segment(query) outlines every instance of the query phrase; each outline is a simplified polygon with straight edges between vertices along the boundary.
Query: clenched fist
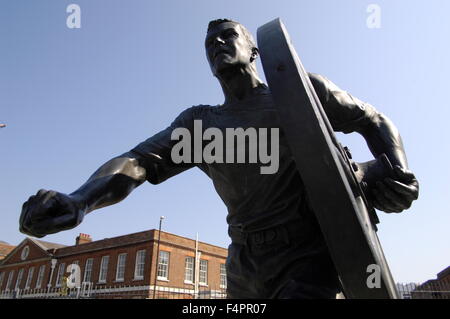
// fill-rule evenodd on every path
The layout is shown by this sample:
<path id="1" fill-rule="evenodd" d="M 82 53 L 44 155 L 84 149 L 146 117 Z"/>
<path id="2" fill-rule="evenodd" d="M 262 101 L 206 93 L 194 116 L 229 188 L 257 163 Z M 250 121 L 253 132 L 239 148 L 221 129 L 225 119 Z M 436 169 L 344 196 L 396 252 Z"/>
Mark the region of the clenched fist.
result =
<path id="1" fill-rule="evenodd" d="M 80 224 L 84 217 L 85 213 L 83 206 L 80 202 L 71 196 L 54 191 L 50 191 L 42 189 L 35 195 L 30 197 L 23 205 L 19 223 L 21 232 L 25 234 L 40 238 L 46 235 L 73 228 Z"/>
<path id="2" fill-rule="evenodd" d="M 385 178 L 385 180 L 376 183 L 376 187 L 372 189 L 374 207 L 388 213 L 399 213 L 409 208 L 414 200 L 417 200 L 419 195 L 419 184 L 415 176 L 411 171 L 403 169 L 399 166 L 394 167 L 395 178 Z"/>

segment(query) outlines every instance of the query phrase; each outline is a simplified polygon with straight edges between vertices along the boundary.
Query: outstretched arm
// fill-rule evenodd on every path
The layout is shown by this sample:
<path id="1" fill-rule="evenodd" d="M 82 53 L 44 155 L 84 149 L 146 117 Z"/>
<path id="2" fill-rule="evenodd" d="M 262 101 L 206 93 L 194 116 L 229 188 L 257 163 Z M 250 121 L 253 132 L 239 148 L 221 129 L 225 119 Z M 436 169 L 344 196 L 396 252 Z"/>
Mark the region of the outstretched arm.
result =
<path id="1" fill-rule="evenodd" d="M 171 137 L 173 129 L 180 127 L 187 127 L 192 129 L 193 117 L 194 113 L 202 107 L 192 107 L 182 112 L 171 125 L 138 145 L 130 151 L 112 159 L 104 164 L 78 189 L 70 194 L 65 194 L 54 191 L 42 190 L 38 191 L 36 195 L 30 197 L 23 205 L 19 223 L 21 232 L 36 237 L 44 237 L 45 235 L 73 228 L 80 224 L 86 214 L 96 209 L 114 204 L 126 198 L 132 191 L 146 180 L 153 184 L 157 184 L 194 166 L 194 164 L 175 164 L 171 159 L 171 150 L 174 142 Z"/>
<path id="2" fill-rule="evenodd" d="M 134 189 L 145 181 L 149 167 L 145 168 L 142 160 L 139 155 L 133 152 L 128 152 L 110 160 L 103 165 L 77 190 L 69 195 L 49 190 L 40 189 L 36 195 L 30 197 L 23 205 L 19 223 L 20 223 L 20 232 L 37 237 L 42 237 L 49 234 L 73 228 L 80 224 L 86 214 L 96 209 L 117 203 L 123 199 Z"/>
<path id="3" fill-rule="evenodd" d="M 77 190 L 69 195 L 81 204 L 86 214 L 96 209 L 114 204 L 126 198 L 132 191 L 146 180 L 147 170 L 140 162 L 139 155 L 131 151 L 110 160 L 103 165 Z"/>

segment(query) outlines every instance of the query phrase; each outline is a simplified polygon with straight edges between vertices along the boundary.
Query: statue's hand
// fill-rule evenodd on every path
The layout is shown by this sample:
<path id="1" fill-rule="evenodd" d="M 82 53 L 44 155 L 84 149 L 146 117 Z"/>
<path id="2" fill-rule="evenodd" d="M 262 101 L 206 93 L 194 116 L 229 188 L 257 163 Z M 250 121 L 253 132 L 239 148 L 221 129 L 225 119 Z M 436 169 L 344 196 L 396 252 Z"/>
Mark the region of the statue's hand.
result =
<path id="1" fill-rule="evenodd" d="M 410 208 L 412 202 L 418 198 L 419 190 L 419 184 L 414 174 L 410 171 L 404 169 L 399 166 L 395 166 L 394 170 L 396 177 L 394 178 L 387 178 L 383 181 L 377 182 L 375 187 L 372 189 L 373 199 L 373 204 L 375 208 L 388 213 L 399 213 L 406 209 Z"/>
<path id="2" fill-rule="evenodd" d="M 40 238 L 46 235 L 73 228 L 80 224 L 85 214 L 80 202 L 68 195 L 52 191 L 41 189 L 35 195 L 30 197 L 23 205 L 19 223 L 21 232 L 25 234 Z"/>

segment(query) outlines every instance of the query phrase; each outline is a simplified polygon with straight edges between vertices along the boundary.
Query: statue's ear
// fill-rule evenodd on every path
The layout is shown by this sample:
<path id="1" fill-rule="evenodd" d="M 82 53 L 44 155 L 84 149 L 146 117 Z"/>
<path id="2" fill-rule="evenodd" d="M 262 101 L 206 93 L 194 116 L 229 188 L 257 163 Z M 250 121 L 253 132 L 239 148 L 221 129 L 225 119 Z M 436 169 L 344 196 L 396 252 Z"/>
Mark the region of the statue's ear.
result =
<path id="1" fill-rule="evenodd" d="M 255 61 L 258 57 L 259 56 L 259 52 L 258 48 L 254 47 L 252 48 L 251 61 L 251 62 Z"/>

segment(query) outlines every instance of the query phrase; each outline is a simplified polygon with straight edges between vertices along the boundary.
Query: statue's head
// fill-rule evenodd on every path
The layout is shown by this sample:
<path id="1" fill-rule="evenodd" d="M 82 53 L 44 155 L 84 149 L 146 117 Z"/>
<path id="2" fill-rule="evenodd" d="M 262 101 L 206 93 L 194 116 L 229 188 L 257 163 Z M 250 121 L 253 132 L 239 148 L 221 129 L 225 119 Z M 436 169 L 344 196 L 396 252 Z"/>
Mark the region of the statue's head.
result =
<path id="1" fill-rule="evenodd" d="M 221 19 L 217 20 L 214 20 L 209 23 L 207 34 L 205 41 L 206 55 L 212 71 L 215 76 L 216 76 L 228 68 L 240 66 L 248 66 L 252 68 L 256 71 L 256 67 L 254 62 L 258 55 L 258 50 L 251 34 L 244 26 L 237 22 L 226 19 Z"/>

